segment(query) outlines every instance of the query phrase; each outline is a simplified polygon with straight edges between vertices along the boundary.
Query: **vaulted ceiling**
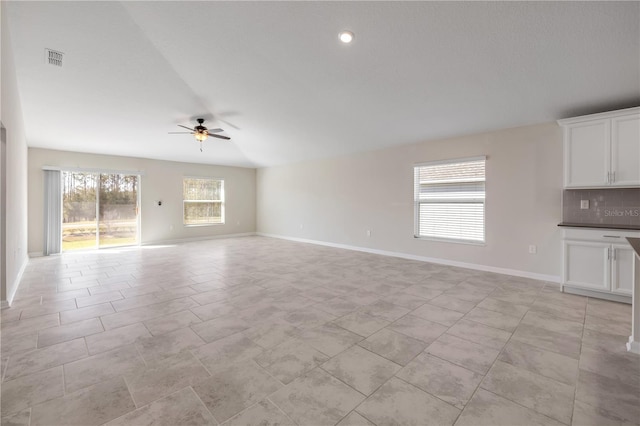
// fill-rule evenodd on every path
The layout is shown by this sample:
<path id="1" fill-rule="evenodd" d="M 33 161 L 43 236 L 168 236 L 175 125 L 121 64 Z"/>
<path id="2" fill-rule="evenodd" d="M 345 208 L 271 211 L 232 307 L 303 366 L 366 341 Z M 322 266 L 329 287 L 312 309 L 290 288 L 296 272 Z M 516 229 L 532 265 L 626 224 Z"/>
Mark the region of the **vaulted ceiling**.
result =
<path id="1" fill-rule="evenodd" d="M 185 2 L 14 2 L 6 4 L 29 146 L 56 149 L 202 163 L 255 167 L 268 166 L 548 121 L 571 116 L 640 104 L 640 2 Z M 169 135 L 180 124 L 193 125 L 196 117 L 207 117 L 207 124 L 223 128 L 232 141 L 206 140 L 203 153 L 191 135 Z M 64 52 L 63 67 L 49 66 L 44 59 L 45 47 Z M 338 32 L 346 29 L 356 33 L 351 45 L 339 43 Z"/>

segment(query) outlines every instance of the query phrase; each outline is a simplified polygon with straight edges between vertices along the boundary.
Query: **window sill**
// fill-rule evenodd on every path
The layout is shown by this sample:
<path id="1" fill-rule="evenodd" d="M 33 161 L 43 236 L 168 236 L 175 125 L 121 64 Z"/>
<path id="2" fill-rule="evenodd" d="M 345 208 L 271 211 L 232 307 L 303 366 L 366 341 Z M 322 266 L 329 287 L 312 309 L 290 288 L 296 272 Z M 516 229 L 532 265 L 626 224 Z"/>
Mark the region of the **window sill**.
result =
<path id="1" fill-rule="evenodd" d="M 184 224 L 182 225 L 186 228 L 197 227 L 205 227 L 216 226 L 225 225 L 225 223 L 223 222 L 221 223 L 213 223 L 195 224 Z"/>
<path id="2" fill-rule="evenodd" d="M 414 239 L 419 240 L 432 241 L 437 242 L 450 243 L 467 245 L 482 246 L 486 246 L 486 241 L 479 241 L 467 240 L 455 239 L 439 238 L 433 237 L 415 236 L 414 234 Z"/>

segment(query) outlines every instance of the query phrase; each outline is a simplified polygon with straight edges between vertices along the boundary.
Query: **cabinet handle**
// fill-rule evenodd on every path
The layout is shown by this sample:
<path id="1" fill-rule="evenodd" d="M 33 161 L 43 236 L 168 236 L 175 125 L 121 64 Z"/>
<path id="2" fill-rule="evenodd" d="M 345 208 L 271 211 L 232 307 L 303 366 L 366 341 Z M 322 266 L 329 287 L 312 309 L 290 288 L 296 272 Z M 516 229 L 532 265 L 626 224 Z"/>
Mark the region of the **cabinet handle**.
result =
<path id="1" fill-rule="evenodd" d="M 609 184 L 610 182 L 610 173 L 608 170 L 607 174 L 606 183 Z"/>
<path id="2" fill-rule="evenodd" d="M 622 237 L 614 235 L 603 235 L 603 237 L 610 238 L 618 238 L 618 239 Z"/>
<path id="3" fill-rule="evenodd" d="M 616 250 L 614 247 L 612 250 L 613 255 L 613 259 L 615 262 L 616 258 Z"/>
<path id="4" fill-rule="evenodd" d="M 616 179 L 616 173 L 614 170 L 611 174 L 611 183 L 615 183 Z"/>

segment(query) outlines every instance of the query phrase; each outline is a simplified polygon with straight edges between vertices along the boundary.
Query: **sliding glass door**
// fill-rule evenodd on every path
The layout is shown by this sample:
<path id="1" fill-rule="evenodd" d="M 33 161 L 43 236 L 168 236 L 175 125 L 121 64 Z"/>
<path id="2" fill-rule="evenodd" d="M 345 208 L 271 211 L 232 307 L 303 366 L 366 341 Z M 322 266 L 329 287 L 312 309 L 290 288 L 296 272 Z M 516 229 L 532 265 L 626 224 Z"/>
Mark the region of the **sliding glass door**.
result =
<path id="1" fill-rule="evenodd" d="M 63 184 L 62 247 L 64 251 L 71 250 L 136 244 L 138 240 L 138 222 L 139 178 L 135 175 L 86 173 L 82 172 L 62 172 Z"/>
<path id="2" fill-rule="evenodd" d="M 92 248 L 97 247 L 97 189 L 98 183 L 97 174 L 72 172 L 63 172 L 63 199 L 62 206 L 63 210 L 62 219 L 62 250 L 68 250 Z"/>
<path id="3" fill-rule="evenodd" d="M 138 177 L 134 175 L 108 174 L 101 174 L 99 178 L 99 198 L 98 202 L 99 210 L 99 233 L 98 242 L 99 246 L 128 245 L 137 243 L 138 227 Z"/>

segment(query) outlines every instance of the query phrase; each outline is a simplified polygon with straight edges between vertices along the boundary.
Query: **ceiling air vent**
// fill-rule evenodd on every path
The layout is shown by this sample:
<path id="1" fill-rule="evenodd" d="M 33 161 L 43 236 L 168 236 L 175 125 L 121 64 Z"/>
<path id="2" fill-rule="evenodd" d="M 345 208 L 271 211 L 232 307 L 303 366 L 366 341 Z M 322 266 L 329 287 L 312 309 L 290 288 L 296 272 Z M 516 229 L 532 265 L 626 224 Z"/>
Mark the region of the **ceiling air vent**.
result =
<path id="1" fill-rule="evenodd" d="M 45 49 L 45 61 L 50 65 L 56 66 L 58 67 L 62 67 L 63 61 L 63 55 L 65 55 L 61 52 L 50 49 Z"/>

